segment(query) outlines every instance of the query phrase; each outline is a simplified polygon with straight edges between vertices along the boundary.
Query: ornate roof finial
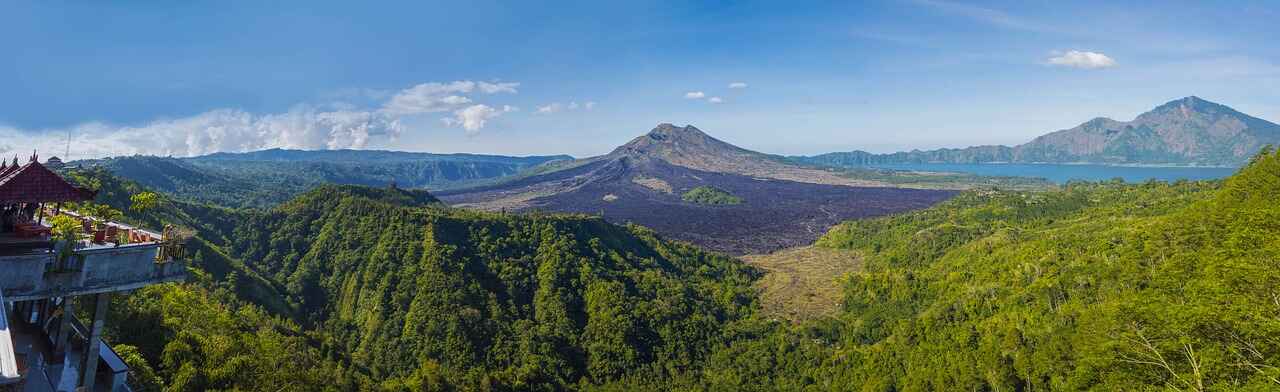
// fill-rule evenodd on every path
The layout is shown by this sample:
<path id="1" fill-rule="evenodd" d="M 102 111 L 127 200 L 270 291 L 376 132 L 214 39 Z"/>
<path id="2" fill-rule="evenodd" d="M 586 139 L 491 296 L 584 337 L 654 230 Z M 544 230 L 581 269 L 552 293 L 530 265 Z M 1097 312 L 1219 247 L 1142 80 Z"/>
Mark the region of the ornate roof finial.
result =
<path id="1" fill-rule="evenodd" d="M 17 155 L 15 153 L 13 160 L 13 166 L 19 166 L 19 163 Z"/>
<path id="2" fill-rule="evenodd" d="M 38 155 L 37 150 L 34 150 L 33 148 L 33 153 L 30 159 L 30 162 L 38 162 Z"/>

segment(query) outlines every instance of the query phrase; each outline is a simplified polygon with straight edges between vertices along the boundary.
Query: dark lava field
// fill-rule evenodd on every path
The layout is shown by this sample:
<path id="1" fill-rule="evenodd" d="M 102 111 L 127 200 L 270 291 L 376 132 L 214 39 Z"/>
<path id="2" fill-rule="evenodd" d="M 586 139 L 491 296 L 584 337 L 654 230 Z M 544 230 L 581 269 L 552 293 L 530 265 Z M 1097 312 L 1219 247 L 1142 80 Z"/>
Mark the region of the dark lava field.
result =
<path id="1" fill-rule="evenodd" d="M 501 185 L 439 194 L 441 199 L 451 204 L 489 203 L 486 208 L 497 209 L 494 200 L 519 199 L 510 209 L 582 213 L 600 215 L 614 223 L 632 222 L 651 228 L 669 238 L 687 241 L 705 248 L 733 255 L 766 253 L 789 247 L 809 245 L 834 225 L 844 220 L 878 216 L 927 207 L 953 196 L 956 191 L 829 185 L 750 177 L 737 174 L 700 171 L 654 159 L 621 157 L 591 162 L 579 167 L 540 175 Z M 702 185 L 712 186 L 744 199 L 740 205 L 702 205 L 681 200 L 681 193 Z"/>

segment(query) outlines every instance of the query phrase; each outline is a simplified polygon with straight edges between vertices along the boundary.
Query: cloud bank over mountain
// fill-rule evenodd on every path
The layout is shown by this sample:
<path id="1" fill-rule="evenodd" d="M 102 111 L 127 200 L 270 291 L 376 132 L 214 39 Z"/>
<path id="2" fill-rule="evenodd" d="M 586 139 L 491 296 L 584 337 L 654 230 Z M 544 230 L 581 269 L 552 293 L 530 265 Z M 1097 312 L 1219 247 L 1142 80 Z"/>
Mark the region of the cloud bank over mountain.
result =
<path id="1" fill-rule="evenodd" d="M 394 141 L 408 130 L 403 120 L 435 114 L 444 114 L 440 121 L 447 126 L 460 128 L 469 134 L 479 133 L 492 119 L 517 110 L 514 106 L 485 104 L 477 101 L 498 94 L 516 94 L 520 83 L 500 82 L 455 81 L 423 83 L 398 91 L 377 105 L 362 108 L 343 102 L 322 106 L 301 104 L 281 113 L 257 114 L 238 109 L 217 109 L 186 117 L 156 120 L 140 125 L 118 125 L 99 122 L 89 122 L 61 129 L 29 130 L 0 126 L 0 139 L 22 142 L 0 144 L 0 155 L 29 154 L 32 149 L 43 151 L 42 156 L 63 155 L 70 143 L 71 158 L 77 159 L 119 155 L 195 156 L 218 152 L 240 152 L 273 148 L 314 149 L 366 148 L 372 144 Z"/>

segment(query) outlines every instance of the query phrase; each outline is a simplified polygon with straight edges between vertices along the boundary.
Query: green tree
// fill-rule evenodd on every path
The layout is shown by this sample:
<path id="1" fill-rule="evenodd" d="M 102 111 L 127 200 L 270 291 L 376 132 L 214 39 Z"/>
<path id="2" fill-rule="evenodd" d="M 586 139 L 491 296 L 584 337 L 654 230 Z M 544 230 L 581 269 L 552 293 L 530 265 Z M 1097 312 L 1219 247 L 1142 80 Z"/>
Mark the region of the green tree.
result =
<path id="1" fill-rule="evenodd" d="M 147 191 L 135 194 L 130 197 L 130 205 L 129 209 L 133 212 L 138 213 L 144 213 L 153 209 L 160 203 L 160 197 L 156 193 Z"/>

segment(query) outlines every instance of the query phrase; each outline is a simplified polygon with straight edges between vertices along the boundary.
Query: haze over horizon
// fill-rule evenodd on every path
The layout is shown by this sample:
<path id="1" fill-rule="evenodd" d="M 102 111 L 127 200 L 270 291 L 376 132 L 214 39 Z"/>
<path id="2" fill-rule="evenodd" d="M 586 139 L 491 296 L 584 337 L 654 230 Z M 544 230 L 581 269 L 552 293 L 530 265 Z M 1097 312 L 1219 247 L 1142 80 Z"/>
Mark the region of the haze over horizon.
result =
<path id="1" fill-rule="evenodd" d="M 1153 7 L 1087 2 L 1070 5 L 916 0 L 829 4 L 800 10 L 778 4 L 693 5 L 682 3 L 564 5 L 479 3 L 402 4 L 390 7 L 353 9 L 340 4 L 225 3 L 160 5 L 15 3 L 8 6 L 0 28 L 0 42 L 13 59 L 0 67 L 0 154 L 29 154 L 32 143 L 46 155 L 62 155 L 69 134 L 73 159 L 135 153 L 183 156 L 279 148 L 313 149 L 352 148 L 521 155 L 571 154 L 578 157 L 602 154 L 661 123 L 691 124 L 735 145 L 768 153 L 809 154 L 856 149 L 877 152 L 1018 143 L 1101 116 L 1124 121 L 1165 102 L 1194 95 L 1270 121 L 1280 121 L 1280 48 L 1273 42 L 1280 6 L 1259 1 L 1228 7 L 1188 3 Z"/>

